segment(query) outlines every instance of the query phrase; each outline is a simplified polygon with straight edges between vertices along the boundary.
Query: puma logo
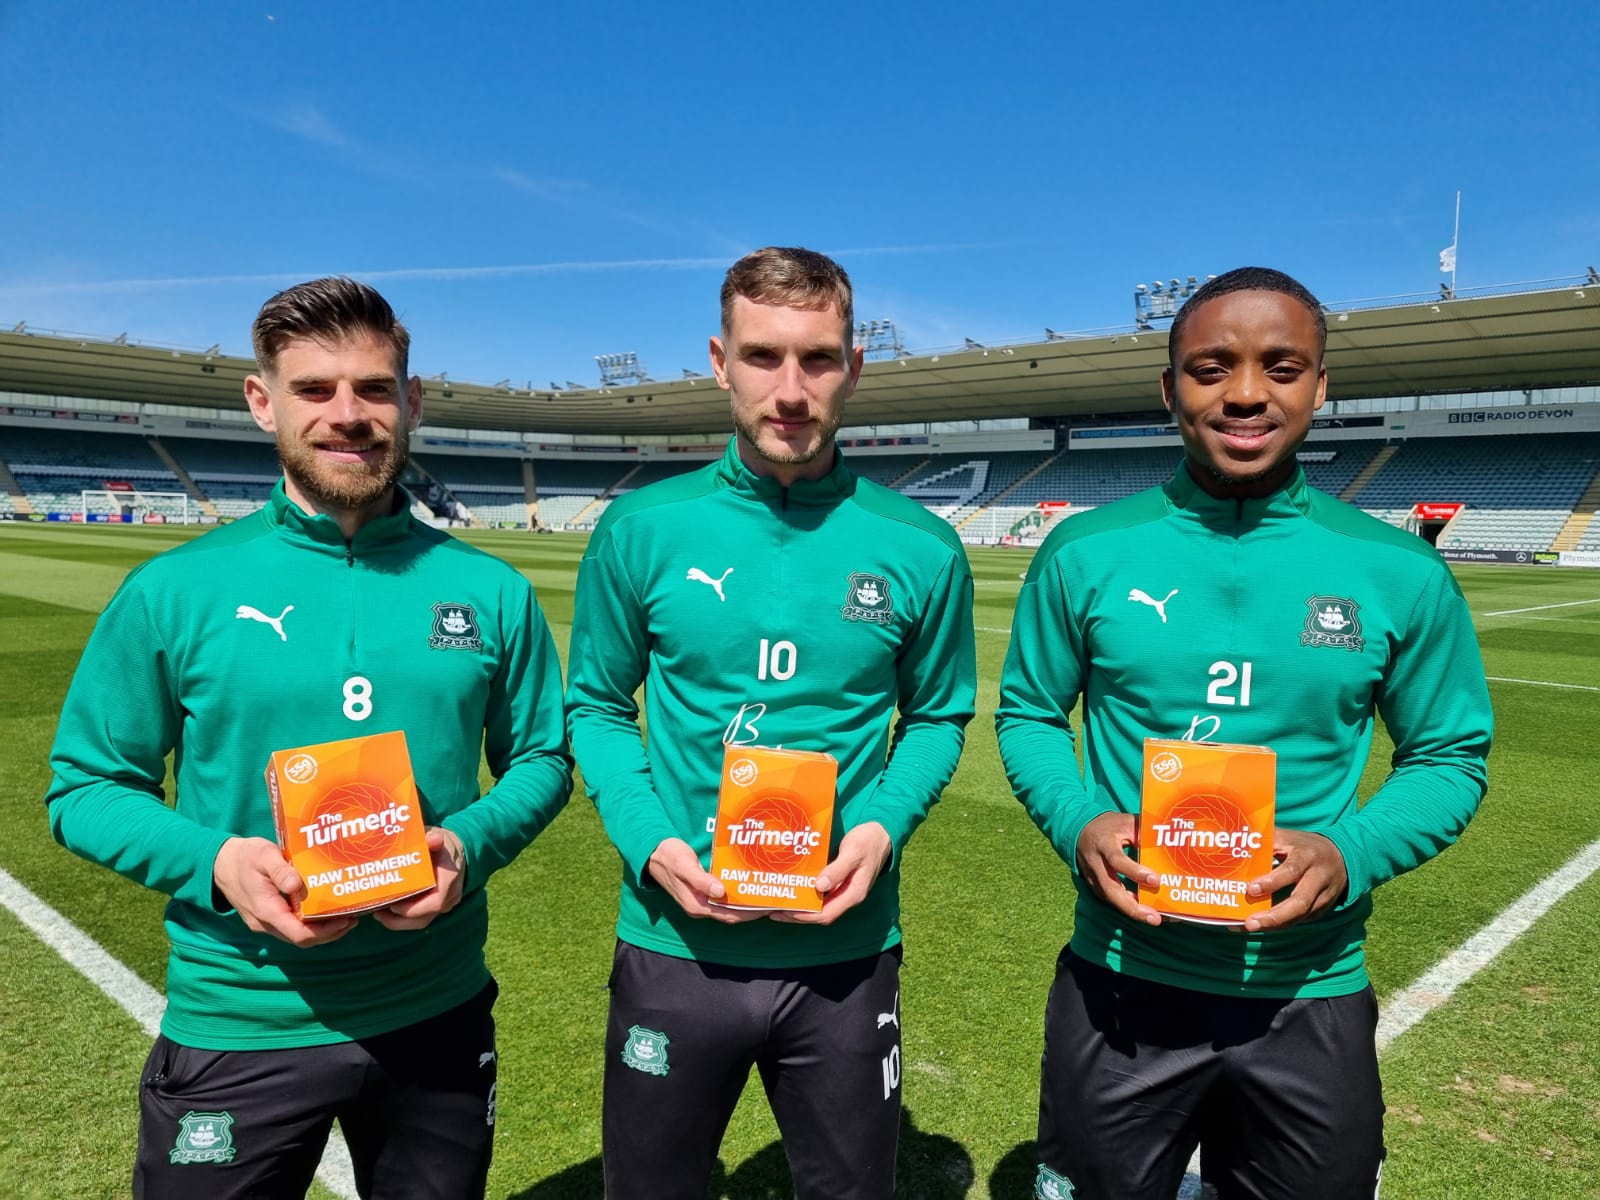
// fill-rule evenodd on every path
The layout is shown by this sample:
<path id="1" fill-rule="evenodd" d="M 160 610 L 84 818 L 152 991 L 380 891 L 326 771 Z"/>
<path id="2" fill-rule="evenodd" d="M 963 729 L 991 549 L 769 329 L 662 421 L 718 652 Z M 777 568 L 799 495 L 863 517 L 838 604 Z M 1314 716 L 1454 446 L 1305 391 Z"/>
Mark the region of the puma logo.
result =
<path id="1" fill-rule="evenodd" d="M 703 570 L 697 567 L 691 567 L 686 574 L 686 580 L 703 583 L 711 587 L 716 593 L 721 601 L 725 602 L 726 598 L 723 592 L 723 583 L 734 568 L 727 568 L 720 577 L 713 579 Z"/>
<path id="2" fill-rule="evenodd" d="M 1154 608 L 1158 613 L 1164 625 L 1168 620 L 1165 609 L 1166 603 L 1178 593 L 1178 589 L 1173 589 L 1160 602 L 1154 599 L 1142 589 L 1136 588 L 1129 591 L 1128 599 Z"/>
<path id="3" fill-rule="evenodd" d="M 891 1024 L 898 1030 L 900 1027 L 898 1017 L 898 990 L 890 1011 L 878 1013 L 876 1027 L 880 1029 Z"/>
<path id="4" fill-rule="evenodd" d="M 258 609 L 249 605 L 239 605 L 236 610 L 236 619 L 247 619 L 267 624 L 275 630 L 282 641 L 287 641 L 281 622 L 294 609 L 293 605 L 286 606 L 284 610 L 275 618 L 268 616 Z"/>

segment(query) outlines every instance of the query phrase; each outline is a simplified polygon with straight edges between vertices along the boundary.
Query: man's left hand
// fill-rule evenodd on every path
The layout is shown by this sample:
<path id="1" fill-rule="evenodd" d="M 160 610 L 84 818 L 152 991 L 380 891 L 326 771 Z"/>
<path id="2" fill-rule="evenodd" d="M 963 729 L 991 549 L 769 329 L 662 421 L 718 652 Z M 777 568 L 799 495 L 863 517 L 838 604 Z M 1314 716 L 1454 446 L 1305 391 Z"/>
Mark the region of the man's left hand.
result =
<path id="1" fill-rule="evenodd" d="M 434 888 L 375 911 L 373 915 L 380 924 L 393 931 L 423 929 L 440 915 L 453 909 L 461 900 L 466 868 L 464 847 L 456 835 L 443 827 L 429 826 L 425 834 L 436 877 Z"/>
<path id="2" fill-rule="evenodd" d="M 816 889 L 825 897 L 820 912 L 784 911 L 772 913 L 771 920 L 793 923 L 828 925 L 862 902 L 889 858 L 892 850 L 891 840 L 885 828 L 877 822 L 866 822 L 849 830 L 841 840 L 836 857 L 817 875 Z"/>
<path id="3" fill-rule="evenodd" d="M 1263 913 L 1247 918 L 1244 928 L 1251 933 L 1281 928 L 1318 916 L 1342 901 L 1347 892 L 1348 876 L 1342 856 L 1333 842 L 1322 834 L 1278 828 L 1274 842 L 1274 857 L 1280 860 L 1272 872 L 1249 882 L 1247 894 L 1252 898 L 1272 894 L 1286 887 L 1293 887 L 1290 895 Z"/>

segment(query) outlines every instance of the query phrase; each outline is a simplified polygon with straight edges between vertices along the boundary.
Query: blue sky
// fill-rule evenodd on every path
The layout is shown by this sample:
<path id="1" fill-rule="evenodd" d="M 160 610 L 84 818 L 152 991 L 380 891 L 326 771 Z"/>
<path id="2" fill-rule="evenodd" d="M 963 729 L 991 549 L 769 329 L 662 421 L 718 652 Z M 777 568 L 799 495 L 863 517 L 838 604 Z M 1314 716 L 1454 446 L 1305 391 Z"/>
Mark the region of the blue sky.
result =
<path id="1" fill-rule="evenodd" d="M 220 2 L 121 4 L 0 1 L 0 322 L 246 352 L 250 319 L 271 292 L 310 275 L 347 271 L 377 283 L 413 328 L 415 371 L 487 383 L 596 382 L 595 354 L 633 349 L 657 379 L 704 367 L 722 272 L 742 252 L 769 242 L 833 251 L 856 280 L 858 317 L 894 319 L 912 349 L 1128 323 L 1134 283 L 1258 263 L 1290 270 L 1327 301 L 1434 290 L 1462 190 L 1461 287 L 1573 275 L 1600 261 L 1600 108 L 1592 77 L 1600 7 L 1575 3 L 1098 5 L 761 5 Z"/>

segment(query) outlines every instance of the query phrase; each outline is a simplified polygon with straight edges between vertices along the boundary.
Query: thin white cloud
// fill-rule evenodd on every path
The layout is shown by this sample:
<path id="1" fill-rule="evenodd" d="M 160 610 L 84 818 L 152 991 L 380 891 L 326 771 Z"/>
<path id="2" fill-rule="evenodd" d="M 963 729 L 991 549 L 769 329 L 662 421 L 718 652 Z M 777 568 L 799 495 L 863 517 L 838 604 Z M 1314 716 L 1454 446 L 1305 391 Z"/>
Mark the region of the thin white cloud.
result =
<path id="1" fill-rule="evenodd" d="M 490 173 L 492 177 L 521 192 L 540 199 L 566 204 L 574 203 L 579 196 L 590 191 L 590 185 L 580 180 L 545 177 L 533 177 L 515 169 L 502 167 L 493 169 Z"/>
<path id="2" fill-rule="evenodd" d="M 662 270 L 724 269 L 732 262 L 729 256 L 700 256 L 601 260 L 574 260 L 553 262 L 467 266 L 407 267 L 366 270 L 353 269 L 340 272 L 365 281 L 392 280 L 463 280 L 559 274 Z M 107 294 L 246 284 L 288 284 L 330 273 L 326 269 L 261 273 L 0 284 L 0 298 L 52 295 Z M 935 254 L 994 248 L 998 243 L 974 242 L 852 248 L 827 252 L 841 259 L 894 255 Z"/>
<path id="3" fill-rule="evenodd" d="M 315 143 L 336 148 L 347 148 L 350 144 L 349 140 L 320 109 L 308 102 L 302 102 L 285 108 L 252 114 L 270 126 Z"/>

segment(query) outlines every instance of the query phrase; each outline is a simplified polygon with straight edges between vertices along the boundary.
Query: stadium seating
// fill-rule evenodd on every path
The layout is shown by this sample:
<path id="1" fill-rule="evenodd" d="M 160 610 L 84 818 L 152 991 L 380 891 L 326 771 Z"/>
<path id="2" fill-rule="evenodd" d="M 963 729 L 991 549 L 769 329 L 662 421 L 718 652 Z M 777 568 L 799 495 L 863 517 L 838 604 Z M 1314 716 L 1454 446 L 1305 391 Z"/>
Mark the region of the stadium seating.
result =
<path id="1" fill-rule="evenodd" d="M 1436 545 L 1442 548 L 1470 548 L 1490 550 L 1546 549 L 1567 521 L 1569 509 L 1469 509 L 1461 512 L 1440 536 Z"/>
<path id="2" fill-rule="evenodd" d="M 1516 436 L 1310 442 L 1303 463 L 1310 484 L 1336 496 L 1350 489 L 1369 469 L 1375 472 L 1353 498 L 1360 507 L 1395 525 L 1406 526 L 1418 501 L 1457 502 L 1466 506 L 1438 540 L 1441 548 L 1546 549 L 1552 544 L 1600 468 L 1600 434 Z M 1045 451 L 883 454 L 844 451 L 853 472 L 896 489 L 955 525 L 970 542 L 997 541 L 1033 517 L 1042 501 L 1066 502 L 1073 516 L 1169 479 L 1181 453 L 1174 447 L 1074 450 L 1054 456 Z M 62 430 L 0 425 L 0 461 L 7 463 L 23 495 L 36 511 L 79 512 L 84 494 L 121 479 L 142 492 L 182 492 L 182 485 L 144 436 L 91 428 Z M 591 529 L 612 497 L 703 466 L 702 461 L 587 459 L 579 457 L 533 459 L 540 521 L 549 527 Z M 265 503 L 280 471 L 271 441 L 164 435 L 162 444 L 224 518 L 244 516 Z M 523 459 L 502 456 L 422 451 L 408 478 L 440 484 L 484 523 L 523 525 L 527 517 Z M 1599 518 L 1571 543 L 1580 550 L 1600 550 Z M 156 511 L 176 519 L 184 502 L 152 500 Z M 91 499 L 91 510 L 115 511 L 117 500 Z M 17 507 L 0 492 L 0 514 Z"/>
<path id="3" fill-rule="evenodd" d="M 537 489 L 541 502 L 545 496 L 597 496 L 616 483 L 633 468 L 631 463 L 602 460 L 594 461 L 562 459 L 534 459 L 533 464 Z"/>
<path id="4" fill-rule="evenodd" d="M 1401 444 L 1398 451 L 1355 498 L 1363 508 L 1389 508 L 1421 502 L 1461 502 L 1473 507 L 1520 510 L 1559 509 L 1570 512 L 1600 465 L 1600 434 L 1532 434 L 1497 438 L 1473 437 L 1410 440 Z"/>
<path id="5" fill-rule="evenodd" d="M 1333 453 L 1333 460 L 1324 462 L 1301 460 L 1308 484 L 1336 497 L 1340 496 L 1387 443 L 1374 439 L 1358 440 L 1321 442 L 1307 445 L 1302 449 L 1316 454 Z"/>
<path id="6" fill-rule="evenodd" d="M 141 470 L 157 472 L 168 479 L 173 478 L 170 471 L 141 435 L 108 433 L 88 427 L 69 431 L 6 425 L 0 435 L 0 454 L 16 473 L 19 465 L 32 466 L 85 468 L 88 472 Z"/>
<path id="7" fill-rule="evenodd" d="M 614 485 L 612 491 L 614 495 L 621 495 L 652 483 L 683 474 L 707 465 L 704 461 L 651 460 L 640 464 L 637 470 L 627 474 Z"/>
<path id="8" fill-rule="evenodd" d="M 887 487 L 914 469 L 919 470 L 929 459 L 926 455 L 909 454 L 893 455 L 876 455 L 854 451 L 845 451 L 845 460 L 850 470 L 858 476 Z"/>
<path id="9" fill-rule="evenodd" d="M 596 502 L 595 497 L 583 495 L 558 495 L 549 497 L 541 497 L 538 502 L 539 519 L 542 525 L 553 529 L 590 528 L 604 510 L 606 502 Z M 581 526 L 570 524 L 586 508 L 585 520 Z"/>
<path id="10" fill-rule="evenodd" d="M 80 512 L 83 508 L 83 491 L 103 489 L 108 481 L 126 482 L 141 490 L 182 491 L 181 484 L 140 435 L 109 433 L 92 429 L 65 431 L 6 425 L 0 435 L 0 452 L 29 502 L 38 512 Z M 169 505 L 172 516 L 181 516 L 182 505 Z M 90 511 L 113 511 L 108 504 Z"/>
<path id="11" fill-rule="evenodd" d="M 275 480 L 281 472 L 274 443 L 268 439 L 247 441 L 165 436 L 160 441 L 179 463 L 198 481 L 206 477 L 242 476 Z"/>

